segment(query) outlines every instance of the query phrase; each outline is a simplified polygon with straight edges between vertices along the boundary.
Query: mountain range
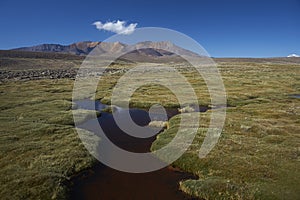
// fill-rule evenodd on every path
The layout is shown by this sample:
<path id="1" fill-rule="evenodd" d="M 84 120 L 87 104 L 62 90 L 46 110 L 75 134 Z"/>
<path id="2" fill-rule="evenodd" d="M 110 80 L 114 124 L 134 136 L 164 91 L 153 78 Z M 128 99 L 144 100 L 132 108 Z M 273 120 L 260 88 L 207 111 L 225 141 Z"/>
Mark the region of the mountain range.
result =
<path id="1" fill-rule="evenodd" d="M 22 51 L 41 52 L 48 52 L 65 53 L 79 55 L 87 55 L 93 50 L 97 47 L 97 51 L 104 54 L 113 54 L 117 53 L 119 54 L 126 53 L 127 58 L 141 59 L 150 58 L 172 58 L 180 57 L 177 55 L 192 56 L 197 56 L 198 54 L 186 49 L 180 47 L 168 41 L 164 41 L 154 42 L 150 41 L 140 42 L 133 45 L 130 45 L 118 42 L 102 42 L 82 41 L 84 42 L 79 42 L 68 45 L 54 44 L 43 44 L 35 46 L 17 48 L 12 50 Z"/>

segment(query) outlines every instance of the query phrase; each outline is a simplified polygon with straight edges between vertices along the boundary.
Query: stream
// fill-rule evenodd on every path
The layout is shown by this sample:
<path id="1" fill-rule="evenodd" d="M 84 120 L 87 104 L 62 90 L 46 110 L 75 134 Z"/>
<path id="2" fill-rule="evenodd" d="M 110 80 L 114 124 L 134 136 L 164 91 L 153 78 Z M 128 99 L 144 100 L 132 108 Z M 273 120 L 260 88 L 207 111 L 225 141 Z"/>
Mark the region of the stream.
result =
<path id="1" fill-rule="evenodd" d="M 71 189 L 70 199 L 86 199 L 90 200 L 99 199 L 109 200 L 114 199 L 129 199 L 133 200 L 148 199 L 170 199 L 175 200 L 194 199 L 179 190 L 179 181 L 186 179 L 195 179 L 196 177 L 190 174 L 166 167 L 157 171 L 146 173 L 128 173 L 116 170 L 106 166 L 99 161 L 94 167 L 80 174 L 72 179 L 73 185 Z M 150 152 L 150 147 L 156 136 L 145 138 L 135 138 L 123 132 L 116 124 L 111 113 L 101 112 L 101 116 L 97 120 L 108 138 L 119 147 L 132 152 Z M 140 126 L 146 126 L 151 120 L 147 111 L 140 109 L 130 108 L 129 111 L 133 121 Z M 77 106 L 82 109 L 93 109 L 95 104 L 96 109 L 100 111 L 108 106 L 103 104 L 98 101 L 83 100 L 77 102 Z M 93 127 L 93 120 L 89 120 L 79 127 L 94 132 L 97 127 Z M 167 109 L 167 117 L 170 118 L 178 113 L 177 109 Z M 117 108 L 116 114 L 122 116 L 126 110 L 122 108 Z M 156 118 L 159 119 L 164 116 L 157 115 Z"/>

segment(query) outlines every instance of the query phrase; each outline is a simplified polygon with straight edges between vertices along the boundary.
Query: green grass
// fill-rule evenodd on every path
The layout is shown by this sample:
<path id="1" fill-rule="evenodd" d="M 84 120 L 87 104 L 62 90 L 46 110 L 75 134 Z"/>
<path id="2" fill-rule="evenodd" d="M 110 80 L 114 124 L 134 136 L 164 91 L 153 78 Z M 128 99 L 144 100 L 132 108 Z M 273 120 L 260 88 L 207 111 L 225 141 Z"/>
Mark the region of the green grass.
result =
<path id="1" fill-rule="evenodd" d="M 1 97 L 0 96 L 1 105 L 0 122 L 1 120 L 0 133 L 0 149 L 1 153 L 0 162 L 0 191 L 1 199 L 62 199 L 67 197 L 68 185 L 71 177 L 75 174 L 91 166 L 95 161 L 86 150 L 78 137 L 73 125 L 71 95 L 72 81 L 66 79 L 64 80 L 46 80 L 22 82 L 10 82 L 0 85 Z M 82 113 L 79 109 L 78 114 Z"/>
<path id="2" fill-rule="evenodd" d="M 290 97 L 290 94 L 300 94 L 300 65 L 296 63 L 283 62 L 275 61 L 278 63 L 266 62 L 226 62 L 218 63 L 226 89 L 228 109 L 225 126 L 218 144 L 206 158 L 198 159 L 198 153 L 208 126 L 210 112 L 201 115 L 201 127 L 190 149 L 177 161 L 172 165 L 176 167 L 199 176 L 199 180 L 188 180 L 180 182 L 180 189 L 185 192 L 194 196 L 207 199 L 300 199 L 299 144 L 300 122 L 299 118 L 300 108 L 299 99 Z M 167 107 L 178 107 L 179 103 L 173 93 L 167 89 L 158 85 L 153 84 L 143 86 L 136 90 L 129 102 L 132 107 L 149 107 L 154 104 L 159 103 Z M 210 106 L 209 94 L 203 79 L 188 67 L 179 69 L 193 86 L 198 97 L 199 105 Z M 106 103 L 110 103 L 111 90 L 122 75 L 105 76 L 100 82 L 96 96 Z M 174 136 L 178 127 L 180 115 L 170 120 L 170 128 L 159 135 L 152 146 L 152 150 L 156 150 L 167 144 Z M 128 81 L 128 87 L 136 83 Z M 188 96 L 186 102 L 188 106 Z"/>
<path id="3" fill-rule="evenodd" d="M 198 159 L 198 152 L 205 136 L 208 126 L 210 111 L 201 114 L 200 127 L 193 143 L 187 152 L 172 165 L 185 171 L 190 172 L 198 176 L 199 180 L 185 180 L 180 183 L 180 189 L 190 195 L 206 199 L 300 199 L 300 193 L 300 134 L 300 104 L 299 99 L 291 98 L 289 94 L 300 94 L 299 80 L 300 70 L 300 65 L 260 64 L 254 63 L 250 66 L 242 63 L 226 63 L 221 68 L 228 96 L 229 104 L 235 106 L 227 109 L 226 123 L 219 142 L 209 154 L 203 159 Z M 156 150 L 167 144 L 176 134 L 180 121 L 180 114 L 170 119 L 170 128 L 159 134 L 151 149 Z"/>
<path id="4" fill-rule="evenodd" d="M 198 176 L 199 180 L 187 180 L 180 183 L 181 190 L 194 196 L 209 199 L 299 199 L 300 169 L 299 159 L 300 151 L 299 122 L 300 104 L 299 99 L 293 98 L 288 95 L 300 93 L 300 64 L 290 63 L 252 62 L 227 62 L 223 60 L 219 65 L 226 88 L 228 99 L 228 104 L 234 107 L 228 108 L 225 126 L 219 142 L 206 158 L 200 160 L 197 155 L 208 126 L 210 111 L 201 114 L 201 126 L 191 148 L 178 160 L 173 165 Z M 32 81 L 10 81 L 0 84 L 0 135 L 0 191 L 1 199 L 62 199 L 67 198 L 69 181 L 73 175 L 92 166 L 95 161 L 84 147 L 74 129 L 71 107 L 73 80 L 68 79 L 50 80 L 45 79 Z M 141 87 L 133 95 L 130 102 L 131 106 L 136 107 L 147 108 L 154 104 L 159 103 L 168 107 L 177 107 L 179 103 L 173 93 L 165 88 L 153 84 Z M 204 81 L 191 70 L 179 68 L 194 87 L 200 105 L 210 106 L 209 94 Z M 118 73 L 104 76 L 100 81 L 95 98 L 110 104 L 111 92 L 115 84 L 122 74 Z M 172 139 L 178 127 L 180 114 L 169 121 L 170 127 L 158 136 L 152 146 L 152 150 L 157 149 L 166 144 Z M 34 67 L 41 65 L 55 66 L 55 62 L 50 59 L 41 60 L 33 58 L 31 54 L 24 58 L 18 58 L 17 65 L 23 62 L 31 70 L 31 64 L 36 63 Z M 63 57 L 61 62 L 65 62 L 72 66 L 78 64 L 81 59 L 73 61 Z M 7 66 L 14 60 L 9 57 Z M 126 68 L 126 65 L 112 67 Z M 187 106 L 189 102 L 188 95 L 186 99 Z M 83 111 L 77 111 L 80 116 Z M 86 121 L 88 117 L 80 120 Z M 21 69 L 19 65 L 16 70 Z"/>

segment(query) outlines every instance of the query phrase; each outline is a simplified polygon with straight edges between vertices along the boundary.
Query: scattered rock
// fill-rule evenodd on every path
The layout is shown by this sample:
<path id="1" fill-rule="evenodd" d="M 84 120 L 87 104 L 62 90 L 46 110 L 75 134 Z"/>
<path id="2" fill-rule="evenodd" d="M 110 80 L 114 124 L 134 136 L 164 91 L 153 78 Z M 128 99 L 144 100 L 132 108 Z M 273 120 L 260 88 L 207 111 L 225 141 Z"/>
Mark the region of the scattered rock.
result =
<path id="1" fill-rule="evenodd" d="M 241 130 L 248 131 L 253 127 L 251 126 L 242 125 L 240 126 Z"/>
<path id="2" fill-rule="evenodd" d="M 26 80 L 47 79 L 59 79 L 64 78 L 75 79 L 78 75 L 79 77 L 86 76 L 100 76 L 106 73 L 111 73 L 113 74 L 118 73 L 122 73 L 126 72 L 126 69 L 122 69 L 110 68 L 106 70 L 102 73 L 103 72 L 94 72 L 96 71 L 91 69 L 89 70 L 81 70 L 79 75 L 78 72 L 77 74 L 78 70 L 77 68 L 72 68 L 68 69 L 53 69 L 33 70 L 29 70 L 23 71 L 19 70 L 13 71 L 0 70 L 0 82 L 5 82 L 11 80 Z"/>
<path id="3" fill-rule="evenodd" d="M 193 107 L 189 106 L 183 108 L 179 108 L 178 111 L 181 113 L 186 113 L 195 112 L 195 109 Z"/>
<path id="4" fill-rule="evenodd" d="M 169 123 L 166 121 L 152 121 L 147 125 L 151 127 L 162 128 L 169 128 Z"/>

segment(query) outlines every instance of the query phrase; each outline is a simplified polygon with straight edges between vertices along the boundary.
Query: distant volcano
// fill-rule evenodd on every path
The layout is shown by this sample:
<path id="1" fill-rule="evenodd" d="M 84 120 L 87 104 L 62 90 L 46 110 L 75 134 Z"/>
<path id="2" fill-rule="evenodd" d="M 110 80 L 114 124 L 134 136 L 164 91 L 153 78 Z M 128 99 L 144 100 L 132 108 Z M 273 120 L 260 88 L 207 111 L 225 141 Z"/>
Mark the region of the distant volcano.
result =
<path id="1" fill-rule="evenodd" d="M 300 57 L 299 55 L 295 54 L 291 54 L 286 57 Z"/>

